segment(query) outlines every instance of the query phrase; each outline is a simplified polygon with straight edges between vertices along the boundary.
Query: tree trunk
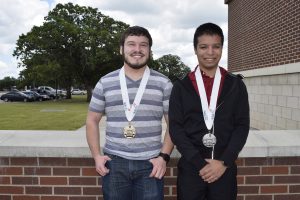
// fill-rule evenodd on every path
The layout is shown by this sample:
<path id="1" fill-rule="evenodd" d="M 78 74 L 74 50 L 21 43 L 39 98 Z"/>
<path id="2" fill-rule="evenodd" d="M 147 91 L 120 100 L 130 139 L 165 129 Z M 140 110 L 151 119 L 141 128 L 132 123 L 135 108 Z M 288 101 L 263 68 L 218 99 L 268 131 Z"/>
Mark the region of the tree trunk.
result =
<path id="1" fill-rule="evenodd" d="M 87 93 L 87 100 L 85 101 L 90 102 L 92 96 L 92 92 L 94 88 L 94 87 L 90 85 L 86 85 Z"/>

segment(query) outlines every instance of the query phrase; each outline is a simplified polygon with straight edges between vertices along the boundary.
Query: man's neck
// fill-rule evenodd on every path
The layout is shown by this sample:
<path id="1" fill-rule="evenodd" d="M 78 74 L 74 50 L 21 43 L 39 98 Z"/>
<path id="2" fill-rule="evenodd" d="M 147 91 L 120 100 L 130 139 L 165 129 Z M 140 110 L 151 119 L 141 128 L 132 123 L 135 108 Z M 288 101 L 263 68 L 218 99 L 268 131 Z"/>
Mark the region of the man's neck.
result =
<path id="1" fill-rule="evenodd" d="M 126 65 L 124 65 L 125 75 L 131 79 L 135 81 L 140 80 L 143 76 L 144 72 L 146 68 L 146 66 L 145 66 L 142 68 L 138 69 L 134 69 Z"/>
<path id="2" fill-rule="evenodd" d="M 213 78 L 215 75 L 217 68 L 218 67 L 206 68 L 200 66 L 200 69 L 206 74 L 204 75 L 211 77 L 209 78 Z"/>

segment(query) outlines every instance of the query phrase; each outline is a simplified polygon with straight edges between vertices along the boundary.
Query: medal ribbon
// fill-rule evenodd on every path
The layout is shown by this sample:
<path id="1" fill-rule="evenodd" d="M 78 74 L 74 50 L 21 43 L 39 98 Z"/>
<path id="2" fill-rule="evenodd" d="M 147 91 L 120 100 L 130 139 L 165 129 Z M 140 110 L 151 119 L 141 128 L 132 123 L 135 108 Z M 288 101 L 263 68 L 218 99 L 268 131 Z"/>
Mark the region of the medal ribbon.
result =
<path id="1" fill-rule="evenodd" d="M 137 109 L 140 103 L 148 81 L 150 74 L 150 70 L 148 66 L 146 66 L 141 82 L 135 97 L 134 101 L 132 105 L 130 105 L 128 91 L 126 83 L 126 80 L 124 66 L 123 66 L 120 71 L 119 74 L 120 84 L 122 96 L 123 103 L 126 116 L 127 120 L 130 122 L 131 122 L 135 115 Z"/>
<path id="2" fill-rule="evenodd" d="M 218 95 L 221 79 L 221 75 L 219 67 L 217 67 L 215 76 L 211 95 L 210 102 L 209 106 L 208 107 L 208 102 L 203 79 L 200 71 L 200 67 L 197 68 L 199 69 L 195 71 L 196 82 L 199 90 L 200 97 L 203 113 L 205 123 L 208 130 L 211 130 L 215 116 L 216 107 Z"/>

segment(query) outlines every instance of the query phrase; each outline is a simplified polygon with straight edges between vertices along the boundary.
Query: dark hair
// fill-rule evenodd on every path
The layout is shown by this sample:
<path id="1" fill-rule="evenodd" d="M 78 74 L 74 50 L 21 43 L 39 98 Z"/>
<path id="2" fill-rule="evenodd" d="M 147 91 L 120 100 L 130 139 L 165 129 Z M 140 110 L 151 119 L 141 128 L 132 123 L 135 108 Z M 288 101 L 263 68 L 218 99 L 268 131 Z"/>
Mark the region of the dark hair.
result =
<path id="1" fill-rule="evenodd" d="M 194 47 L 196 50 L 198 40 L 198 36 L 199 37 L 206 34 L 207 35 L 219 35 L 221 37 L 221 41 L 222 47 L 224 42 L 224 37 L 222 29 L 217 25 L 212 23 L 206 23 L 201 25 L 196 29 L 196 30 L 194 34 L 194 38 L 193 43 L 194 43 Z"/>
<path id="2" fill-rule="evenodd" d="M 133 27 L 129 27 L 122 35 L 120 39 L 120 46 L 124 46 L 125 40 L 128 36 L 144 36 L 148 38 L 149 42 L 149 45 L 151 48 L 152 44 L 152 38 L 150 34 L 147 29 L 139 26 L 131 26 Z"/>

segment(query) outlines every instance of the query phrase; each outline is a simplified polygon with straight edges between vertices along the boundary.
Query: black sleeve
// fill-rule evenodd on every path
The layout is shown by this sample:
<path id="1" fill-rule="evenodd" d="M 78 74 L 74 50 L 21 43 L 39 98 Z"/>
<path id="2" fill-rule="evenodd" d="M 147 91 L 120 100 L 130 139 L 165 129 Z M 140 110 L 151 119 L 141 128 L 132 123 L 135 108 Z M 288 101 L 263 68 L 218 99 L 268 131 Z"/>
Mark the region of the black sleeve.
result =
<path id="1" fill-rule="evenodd" d="M 238 92 L 238 96 L 235 110 L 234 119 L 234 130 L 233 130 L 231 138 L 227 147 L 223 153 L 221 157 L 221 158 L 228 167 L 232 166 L 237 158 L 240 151 L 241 151 L 245 144 L 248 136 L 250 125 L 249 103 L 248 99 L 248 95 L 246 87 L 243 81 L 239 80 Z"/>
<path id="2" fill-rule="evenodd" d="M 198 170 L 202 169 L 206 165 L 206 161 L 202 157 L 198 149 L 196 149 L 186 134 L 184 126 L 184 107 L 182 99 L 186 98 L 184 89 L 179 80 L 174 85 L 171 94 L 169 102 L 169 128 L 170 136 L 177 149 L 181 154 L 187 161 L 192 163 L 196 168 Z"/>

